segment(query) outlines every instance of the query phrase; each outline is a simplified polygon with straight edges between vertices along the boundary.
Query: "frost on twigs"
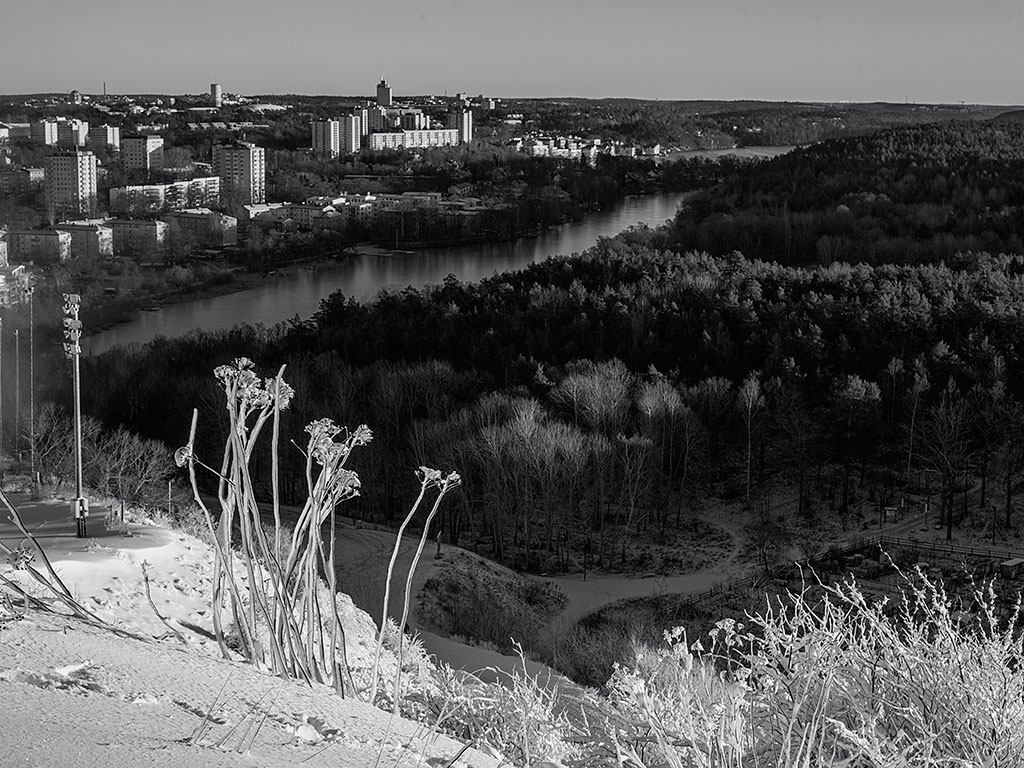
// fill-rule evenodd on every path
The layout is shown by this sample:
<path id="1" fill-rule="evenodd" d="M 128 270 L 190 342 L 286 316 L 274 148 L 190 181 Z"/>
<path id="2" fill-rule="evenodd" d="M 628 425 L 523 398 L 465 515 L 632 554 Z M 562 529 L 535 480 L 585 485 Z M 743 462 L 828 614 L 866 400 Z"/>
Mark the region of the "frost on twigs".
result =
<path id="1" fill-rule="evenodd" d="M 418 510 L 428 490 L 436 490 L 437 494 L 426 518 L 416 551 L 406 577 L 403 608 L 399 626 L 404 628 L 408 619 L 413 579 L 425 545 L 430 525 L 447 493 L 460 485 L 462 479 L 455 471 L 445 474 L 438 470 L 422 466 L 417 471 L 420 487 L 418 496 L 398 531 L 387 571 L 380 626 L 374 653 L 369 701 L 375 704 L 378 690 L 378 672 L 389 613 L 391 583 L 404 532 Z M 393 685 L 392 703 L 393 711 L 398 711 L 404 647 L 403 636 L 400 632 L 397 647 L 398 670 Z"/>
<path id="2" fill-rule="evenodd" d="M 908 579 L 897 599 L 872 600 L 855 582 L 811 586 L 771 604 L 742 624 L 725 618 L 709 632 L 707 650 L 698 642 L 688 644 L 684 630 L 670 631 L 662 648 L 638 647 L 633 664 L 617 666 L 608 687 L 611 706 L 630 724 L 615 731 L 616 747 L 632 766 L 672 765 L 724 768 L 752 765 L 793 766 L 905 766 L 909 768 L 963 768 L 967 766 L 1024 766 L 1024 674 L 1018 664 L 1024 656 L 1020 603 L 1006 604 L 989 589 L 961 596 L 947 594 L 943 586 L 919 573 Z"/>

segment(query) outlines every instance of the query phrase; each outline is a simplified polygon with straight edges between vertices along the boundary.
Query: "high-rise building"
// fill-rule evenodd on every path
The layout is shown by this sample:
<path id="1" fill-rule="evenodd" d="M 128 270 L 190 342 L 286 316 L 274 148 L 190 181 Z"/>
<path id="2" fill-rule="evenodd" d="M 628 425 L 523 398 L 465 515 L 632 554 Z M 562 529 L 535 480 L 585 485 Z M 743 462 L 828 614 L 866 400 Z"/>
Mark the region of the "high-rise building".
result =
<path id="1" fill-rule="evenodd" d="M 366 111 L 368 114 L 368 128 L 367 133 L 374 131 L 378 131 L 383 130 L 387 127 L 386 123 L 387 119 L 387 111 L 384 107 L 378 106 L 371 106 Z"/>
<path id="2" fill-rule="evenodd" d="M 210 86 L 210 98 L 209 98 L 211 106 L 218 108 L 222 107 L 222 90 L 219 83 L 212 83 Z"/>
<path id="3" fill-rule="evenodd" d="M 361 136 L 366 136 L 370 133 L 369 116 L 369 109 L 365 107 L 361 108 L 357 108 L 352 113 L 359 117 L 360 123 Z"/>
<path id="4" fill-rule="evenodd" d="M 341 152 L 349 154 L 354 153 L 359 151 L 361 147 L 361 138 L 362 138 L 360 117 L 354 114 L 341 117 L 339 121 L 340 127 Z"/>
<path id="5" fill-rule="evenodd" d="M 406 109 L 401 111 L 400 118 L 400 127 L 404 130 L 421 130 L 427 127 L 426 122 L 426 117 L 422 111 L 418 109 Z"/>
<path id="6" fill-rule="evenodd" d="M 107 125 L 103 125 L 90 128 L 88 134 L 87 143 L 92 145 L 118 148 L 120 145 L 120 127 Z"/>
<path id="7" fill-rule="evenodd" d="M 340 131 L 340 121 L 333 119 L 328 120 L 313 121 L 311 127 L 313 153 L 317 156 L 332 159 L 337 157 L 341 150 Z"/>
<path id="8" fill-rule="evenodd" d="M 57 124 L 57 143 L 61 146 L 78 147 L 85 146 L 87 139 L 89 130 L 89 126 L 88 122 L 76 119 L 60 119 Z"/>
<path id="9" fill-rule="evenodd" d="M 378 83 L 376 91 L 376 100 L 378 106 L 387 107 L 391 107 L 393 103 L 392 92 L 391 87 L 383 77 L 379 83 Z"/>
<path id="10" fill-rule="evenodd" d="M 97 199 L 97 159 L 91 151 L 76 150 L 59 153 L 45 158 L 45 176 L 44 185 L 46 201 L 50 212 L 57 218 L 80 216 L 92 216 L 95 212 Z"/>
<path id="11" fill-rule="evenodd" d="M 221 180 L 221 198 L 224 203 L 230 205 L 247 205 L 265 203 L 265 156 L 264 149 L 247 142 L 236 141 L 228 144 L 213 145 L 213 171 Z"/>
<path id="12" fill-rule="evenodd" d="M 453 111 L 448 114 L 448 128 L 453 128 L 459 130 L 459 143 L 469 143 L 472 139 L 473 134 L 472 117 L 472 111 L 466 108 L 456 107 Z"/>
<path id="13" fill-rule="evenodd" d="M 163 170 L 164 164 L 164 142 L 162 137 L 155 135 L 133 135 L 122 137 L 120 141 L 121 160 L 123 168 L 127 170 L 140 169 L 149 172 Z"/>
<path id="14" fill-rule="evenodd" d="M 31 123 L 30 130 L 30 137 L 32 141 L 42 143 L 48 145 L 55 145 L 58 141 L 58 120 L 45 119 Z"/>

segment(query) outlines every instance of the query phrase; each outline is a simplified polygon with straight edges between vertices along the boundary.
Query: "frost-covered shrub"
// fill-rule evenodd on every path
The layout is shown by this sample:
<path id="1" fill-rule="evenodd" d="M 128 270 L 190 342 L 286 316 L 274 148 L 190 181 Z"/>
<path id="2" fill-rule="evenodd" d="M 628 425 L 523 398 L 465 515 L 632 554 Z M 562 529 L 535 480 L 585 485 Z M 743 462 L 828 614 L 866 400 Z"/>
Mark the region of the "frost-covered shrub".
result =
<path id="1" fill-rule="evenodd" d="M 642 725 L 616 734 L 621 751 L 637 766 L 901 766 L 926 768 L 1024 765 L 1024 672 L 1017 667 L 1024 651 L 1019 624 L 1019 604 L 1007 613 L 991 590 L 978 590 L 971 605 L 963 605 L 919 574 L 900 601 L 870 600 L 853 582 L 809 589 L 778 602 L 743 625 L 726 619 L 713 630 L 706 650 L 699 641 L 689 644 L 681 629 L 666 634 L 666 647 L 640 649 L 633 665 L 617 667 L 609 686 L 612 707 Z"/>

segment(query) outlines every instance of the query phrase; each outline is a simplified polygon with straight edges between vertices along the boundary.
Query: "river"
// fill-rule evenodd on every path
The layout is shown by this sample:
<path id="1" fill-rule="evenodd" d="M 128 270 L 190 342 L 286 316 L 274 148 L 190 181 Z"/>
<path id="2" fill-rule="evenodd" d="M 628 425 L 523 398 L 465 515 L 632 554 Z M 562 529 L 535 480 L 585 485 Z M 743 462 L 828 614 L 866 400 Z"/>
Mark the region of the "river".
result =
<path id="1" fill-rule="evenodd" d="M 222 330 L 241 324 L 274 324 L 297 315 L 306 319 L 317 311 L 321 299 L 338 290 L 358 299 L 369 299 L 383 288 L 421 287 L 442 282 L 450 273 L 463 282 L 472 282 L 502 272 L 519 269 L 551 255 L 576 253 L 594 245 L 600 237 L 610 237 L 635 224 L 659 225 L 673 216 L 685 193 L 666 193 L 657 195 L 629 197 L 611 209 L 545 232 L 537 237 L 502 243 L 448 247 L 415 251 L 362 254 L 344 259 L 335 268 L 302 269 L 243 291 L 166 306 L 157 311 L 141 311 L 129 321 L 83 339 L 82 347 L 87 354 L 98 354 L 115 346 L 146 342 L 157 336 L 178 337 L 195 329 Z"/>

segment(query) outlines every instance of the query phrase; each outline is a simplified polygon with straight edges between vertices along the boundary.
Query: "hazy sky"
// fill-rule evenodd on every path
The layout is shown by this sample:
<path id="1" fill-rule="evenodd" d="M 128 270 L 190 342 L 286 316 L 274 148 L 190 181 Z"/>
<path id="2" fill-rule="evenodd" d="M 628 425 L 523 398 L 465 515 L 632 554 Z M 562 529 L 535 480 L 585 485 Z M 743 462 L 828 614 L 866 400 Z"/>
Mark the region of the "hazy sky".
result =
<path id="1" fill-rule="evenodd" d="M 59 91 L 101 92 L 105 80 L 111 93 L 200 93 L 216 80 L 228 92 L 369 95 L 383 73 L 398 95 L 463 91 L 498 96 L 620 96 L 669 99 L 868 100 L 1016 104 L 1024 102 L 1024 0 L 603 0 L 166 0 L 7 0 L 0 21 L 0 93 Z"/>

